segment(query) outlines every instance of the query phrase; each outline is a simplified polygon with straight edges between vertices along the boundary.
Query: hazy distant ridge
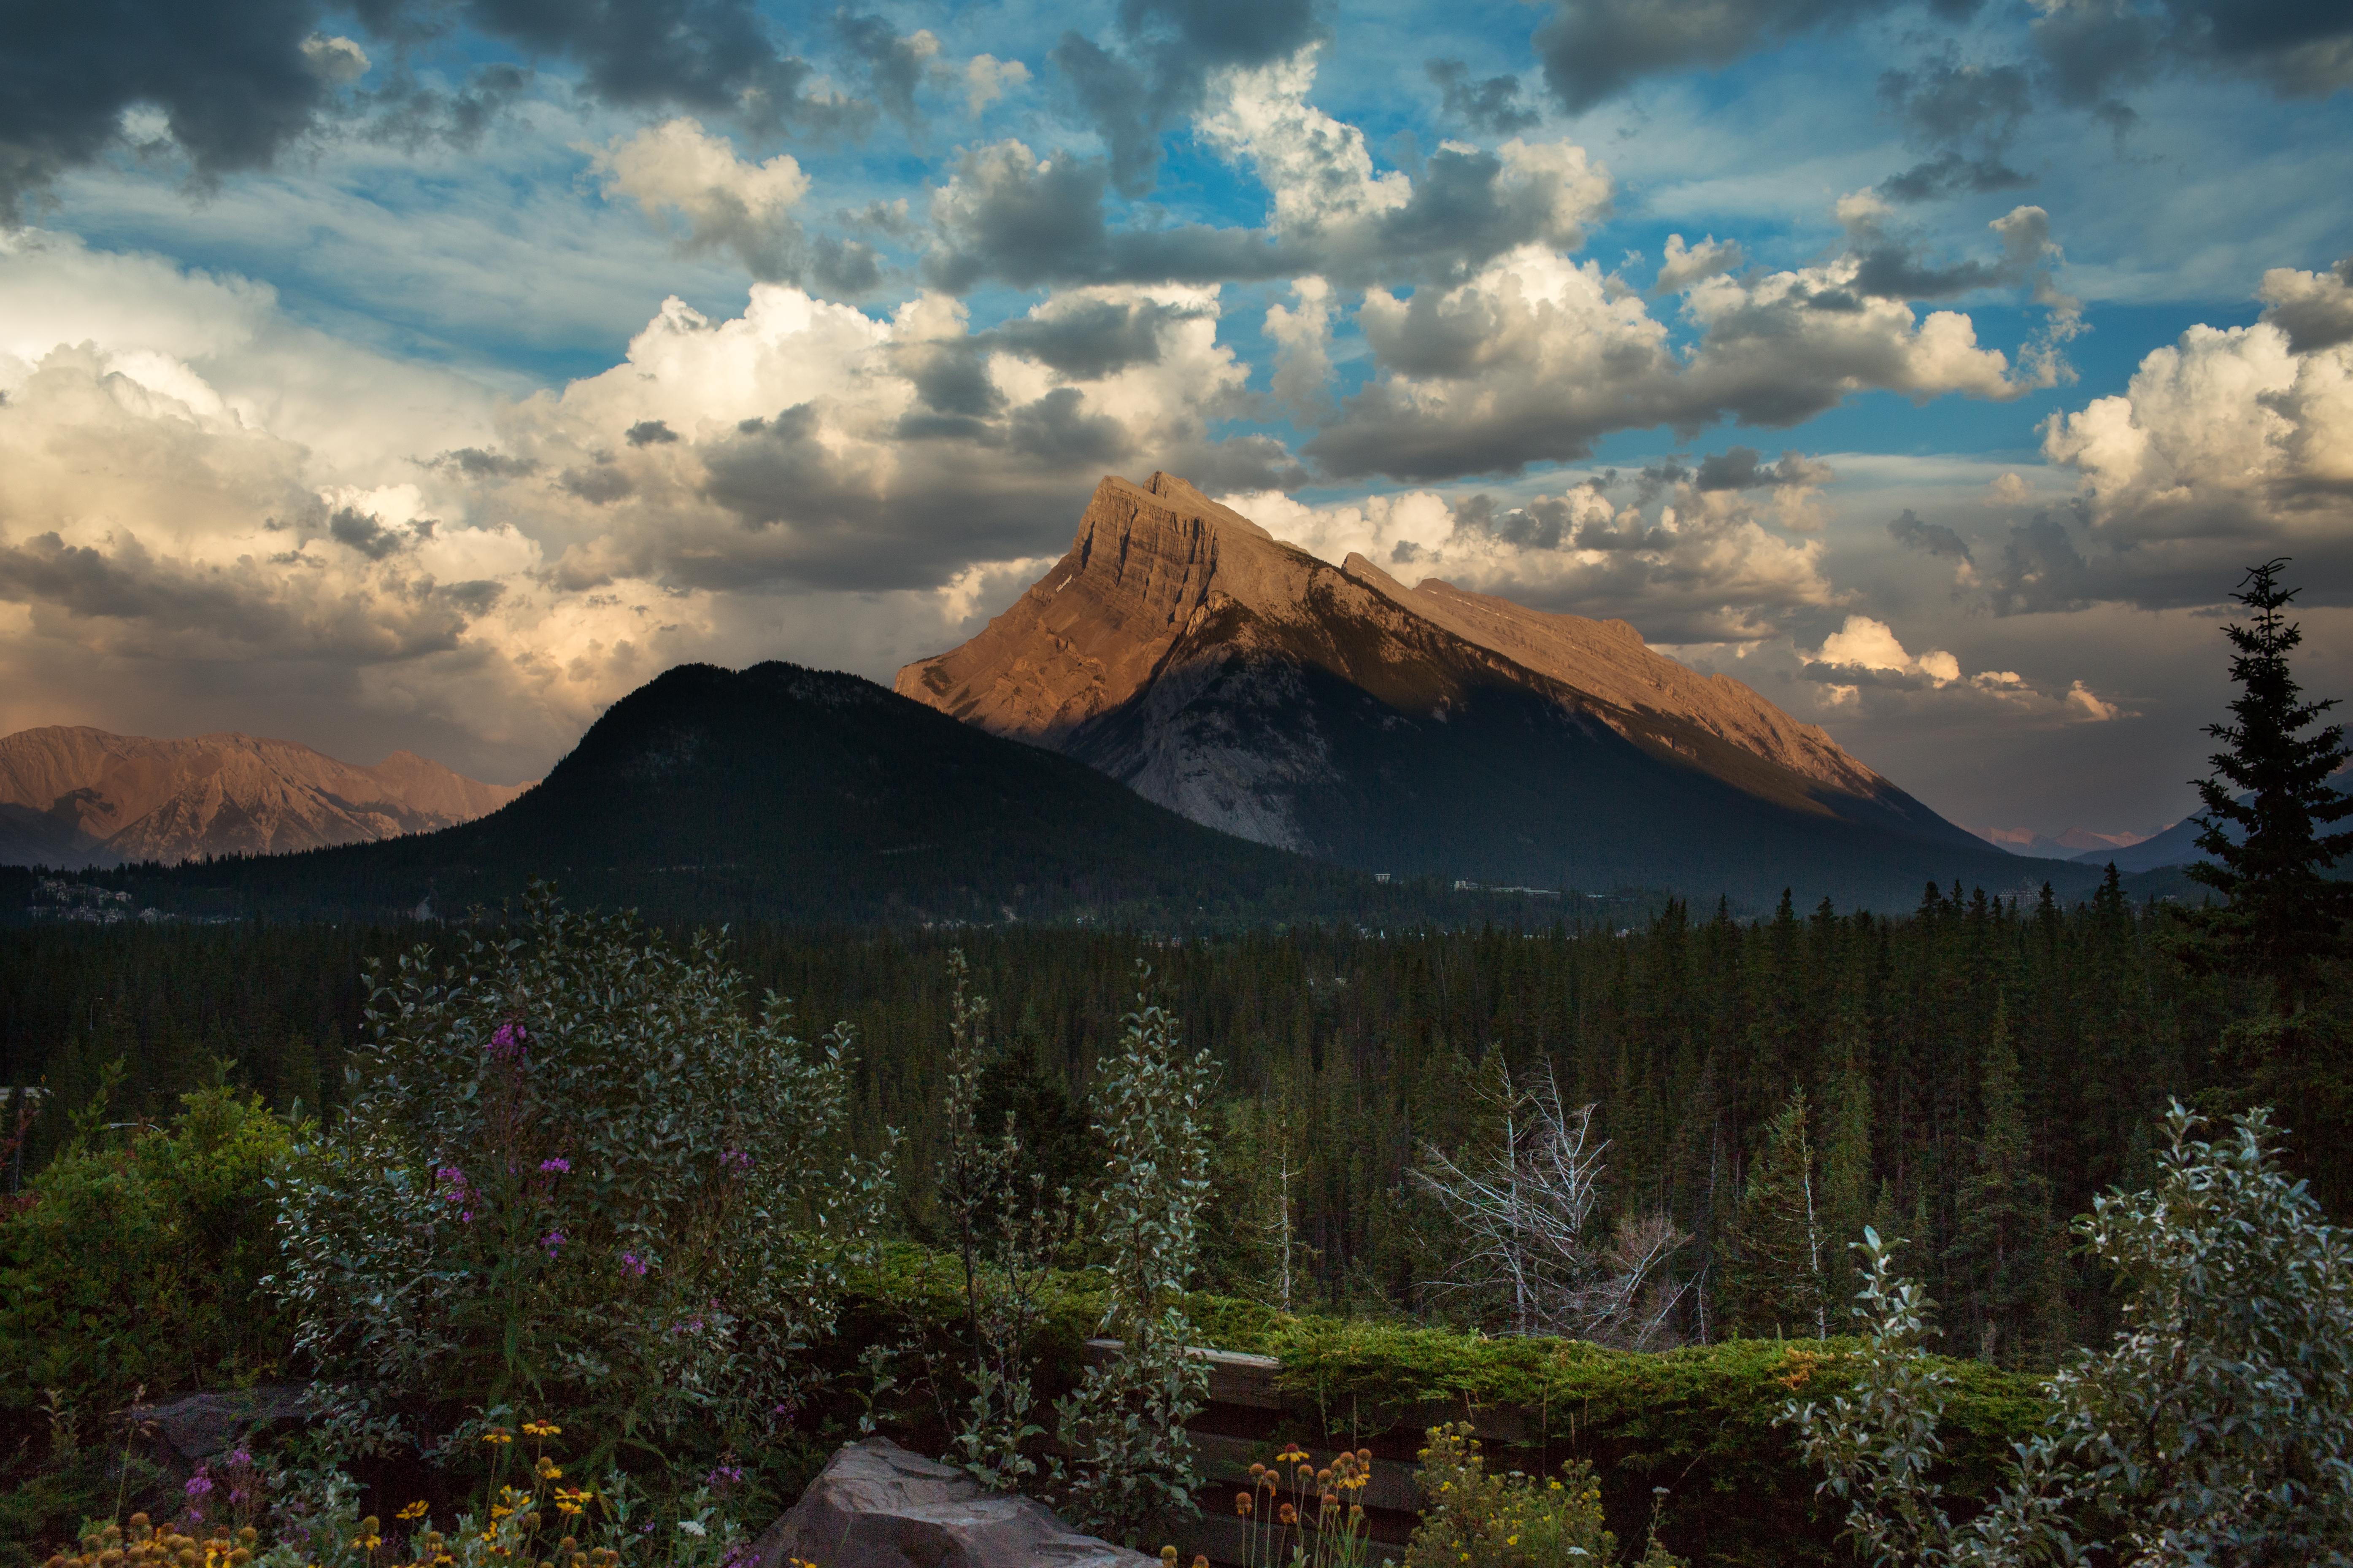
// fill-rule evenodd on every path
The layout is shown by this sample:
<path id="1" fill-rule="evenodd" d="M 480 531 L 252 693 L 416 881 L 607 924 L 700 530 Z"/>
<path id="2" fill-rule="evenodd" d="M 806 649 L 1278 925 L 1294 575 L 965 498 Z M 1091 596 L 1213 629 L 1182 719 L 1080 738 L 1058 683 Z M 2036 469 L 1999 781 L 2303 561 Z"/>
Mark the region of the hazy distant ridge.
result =
<path id="1" fill-rule="evenodd" d="M 290 852 L 457 826 L 496 810 L 532 786 L 487 784 L 404 750 L 370 767 L 344 763 L 300 743 L 229 732 L 172 740 L 121 735 L 86 726 L 46 726 L 0 738 L 0 863 L 82 865 L 152 860 L 176 862 L 209 855 Z"/>

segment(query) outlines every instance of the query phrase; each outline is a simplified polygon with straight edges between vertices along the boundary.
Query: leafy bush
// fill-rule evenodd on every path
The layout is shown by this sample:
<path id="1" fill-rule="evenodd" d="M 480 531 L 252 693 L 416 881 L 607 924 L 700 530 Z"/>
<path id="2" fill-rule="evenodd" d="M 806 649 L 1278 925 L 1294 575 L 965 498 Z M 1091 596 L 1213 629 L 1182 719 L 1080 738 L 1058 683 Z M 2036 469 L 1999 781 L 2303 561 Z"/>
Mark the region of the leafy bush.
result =
<path id="1" fill-rule="evenodd" d="M 259 1285 L 275 1262 L 273 1180 L 286 1170 L 294 1142 L 291 1131 L 250 1094 L 217 1087 L 188 1095 L 170 1126 L 109 1145 L 86 1140 L 65 1152 L 31 1182 L 18 1206 L 0 1218 L 0 1411 L 26 1413 L 53 1391 L 62 1410 L 79 1417 L 127 1405 L 142 1388 L 150 1399 L 198 1387 L 250 1384 L 282 1372 L 290 1325 Z"/>
<path id="2" fill-rule="evenodd" d="M 1956 1524 L 1934 1479 L 1947 1375 L 1919 1351 L 1929 1306 L 1917 1285 L 1894 1275 L 1891 1250 L 1866 1232 L 1870 1273 L 1858 1307 L 1872 1332 L 1852 1395 L 1789 1408 L 1810 1457 L 1829 1471 L 1823 1490 L 1849 1502 L 1849 1531 L 1875 1563 L 2010 1566 L 2102 1552 L 2126 1563 L 2343 1563 L 2353 1557 L 2353 1254 L 2304 1188 L 2279 1170 L 2265 1111 L 2236 1118 L 2232 1137 L 2211 1142 L 2192 1138 L 2198 1121 L 2175 1104 L 2154 1189 L 2104 1197 L 2076 1228 L 2126 1289 L 2125 1325 L 2104 1352 L 2084 1351 L 2046 1384 L 2050 1415 L 2042 1431 L 2020 1446 L 2006 1485 L 1978 1518 Z"/>
<path id="3" fill-rule="evenodd" d="M 251 1095 L 216 1087 L 188 1095 L 168 1128 L 100 1143 L 93 1125 L 31 1182 L 13 1207 L 0 1211 L 0 1564 L 19 1561 L 12 1546 L 65 1528 L 123 1488 L 111 1472 L 124 1458 L 104 1418 L 137 1400 L 282 1376 L 291 1323 L 259 1284 L 275 1261 L 271 1181 L 287 1169 L 295 1133 Z"/>
<path id="4" fill-rule="evenodd" d="M 1186 1290 L 1198 1258 L 1198 1217 L 1209 1192 L 1205 1103 L 1214 1076 L 1208 1052 L 1184 1053 L 1173 1016 L 1141 994 L 1097 1094 L 1100 1121 L 1111 1154 L 1091 1221 L 1109 1298 L 1103 1329 L 1120 1341 L 1120 1352 L 1109 1363 L 1087 1367 L 1078 1388 L 1058 1405 L 1060 1434 L 1070 1461 L 1060 1473 L 1067 1505 L 1082 1526 L 1132 1544 L 1148 1521 L 1196 1511 L 1194 1493 L 1201 1484 L 1186 1426 L 1199 1410 L 1208 1383 L 1203 1366 L 1186 1352 L 1195 1331 L 1185 1310 Z M 1139 992 L 1150 972 L 1138 964 Z"/>
<path id="5" fill-rule="evenodd" d="M 1490 1470 L 1469 1422 L 1432 1426 L 1419 1455 L 1422 1467 L 1417 1480 L 1426 1506 L 1408 1548 L 1403 1568 L 1570 1568 L 1579 1563 L 1599 1568 L 1617 1557 L 1617 1538 L 1604 1524 L 1601 1493 L 1589 1463 L 1572 1460 L 1562 1465 L 1560 1479 L 1545 1480 L 1516 1470 L 1500 1474 Z M 1683 1568 L 1682 1563 L 1659 1544 L 1654 1529 L 1641 1562 L 1644 1568 Z"/>
<path id="6" fill-rule="evenodd" d="M 660 1455 L 691 1425 L 699 1447 L 748 1446 L 780 1433 L 811 1391 L 807 1348 L 830 1328 L 843 1268 L 873 1234 L 886 1184 L 889 1139 L 875 1160 L 844 1152 L 848 1044 L 839 1031 L 813 1047 L 796 1038 L 778 998 L 749 1016 L 741 984 L 708 936 L 678 952 L 621 917 L 576 916 L 538 893 L 522 930 L 490 942 L 468 936 L 447 963 L 420 947 L 375 989 L 345 1118 L 313 1151 L 285 1194 L 283 1290 L 299 1313 L 298 1346 L 328 1375 L 457 1421 L 440 1452 L 456 1458 L 481 1425 L 513 1408 L 556 1410 L 599 1437 L 598 1463 L 624 1446 Z"/>

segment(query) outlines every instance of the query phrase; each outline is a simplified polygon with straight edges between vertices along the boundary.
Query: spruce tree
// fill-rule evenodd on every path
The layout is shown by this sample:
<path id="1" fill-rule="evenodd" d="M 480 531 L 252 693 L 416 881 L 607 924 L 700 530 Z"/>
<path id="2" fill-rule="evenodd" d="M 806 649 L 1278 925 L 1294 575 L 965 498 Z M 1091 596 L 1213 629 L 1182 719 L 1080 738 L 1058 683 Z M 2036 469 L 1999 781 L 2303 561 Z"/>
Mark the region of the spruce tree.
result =
<path id="1" fill-rule="evenodd" d="M 2353 885 L 2327 877 L 2327 869 L 2353 850 L 2353 831 L 2322 832 L 2353 812 L 2353 796 L 2337 792 L 2328 779 L 2349 757 L 2341 724 L 2302 734 L 2336 704 L 2334 700 L 2306 702 L 2291 672 L 2288 656 L 2302 642 L 2300 627 L 2284 617 L 2295 592 L 2280 586 L 2280 558 L 2251 568 L 2235 600 L 2250 611 L 2249 623 L 2223 628 L 2235 649 L 2230 677 L 2242 689 L 2231 705 L 2235 723 L 2211 725 L 2206 731 L 2226 747 L 2211 757 L 2215 774 L 2197 784 L 2205 810 L 2197 846 L 2211 860 L 2189 867 L 2187 874 L 2229 899 L 2225 908 L 2202 910 L 2192 920 L 2200 940 L 2189 953 L 2194 963 L 2227 973 L 2254 973 L 2271 983 L 2281 1012 L 2293 1013 L 2309 992 L 2317 961 L 2348 952 L 2344 923 L 2353 916 Z"/>
<path id="2" fill-rule="evenodd" d="M 1872 1130 L 1873 1093 L 1868 1068 L 1868 1047 L 1856 1026 L 1849 1025 L 1843 1066 L 1833 1082 L 1824 1118 L 1820 1215 L 1829 1255 L 1826 1262 L 1827 1288 L 1833 1300 L 1846 1300 L 1859 1282 L 1848 1244 L 1858 1241 L 1872 1217 L 1873 1181 Z"/>
<path id="3" fill-rule="evenodd" d="M 1956 1278 L 1964 1282 L 1980 1357 L 2010 1365 L 2052 1351 L 2055 1250 L 2061 1242 L 2052 1215 L 2048 1184 L 2035 1167 L 2016 1054 L 2010 1042 L 2006 1008 L 1999 1008 L 1982 1058 L 1978 1088 L 1982 1119 L 1972 1168 L 1960 1194 L 1955 1240 L 1947 1255 Z"/>
<path id="4" fill-rule="evenodd" d="M 1750 1170 L 1735 1224 L 1736 1257 L 1727 1273 L 1725 1293 L 1727 1313 L 1740 1332 L 1751 1336 L 1827 1335 L 1825 1252 L 1806 1096 L 1802 1088 L 1794 1091 L 1770 1127 L 1764 1145 Z"/>

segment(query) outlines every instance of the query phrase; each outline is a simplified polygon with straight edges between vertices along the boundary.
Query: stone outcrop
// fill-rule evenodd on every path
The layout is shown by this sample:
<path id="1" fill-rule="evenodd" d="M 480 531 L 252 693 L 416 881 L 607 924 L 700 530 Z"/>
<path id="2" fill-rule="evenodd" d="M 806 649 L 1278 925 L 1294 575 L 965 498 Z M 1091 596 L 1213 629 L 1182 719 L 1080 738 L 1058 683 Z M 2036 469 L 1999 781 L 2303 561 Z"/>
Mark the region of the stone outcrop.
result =
<path id="1" fill-rule="evenodd" d="M 347 763 L 297 743 L 226 732 L 174 741 L 123 736 L 89 727 L 48 726 L 0 738 L 0 856 L 59 863 L 175 862 L 205 855 L 280 853 L 438 829 L 488 815 L 530 786 L 481 784 L 411 752 L 398 751 L 371 768 Z"/>
<path id="2" fill-rule="evenodd" d="M 796 1560 L 827 1568 L 1158 1568 L 1158 1560 L 1078 1533 L 1043 1505 L 1024 1497 L 987 1491 L 965 1472 L 920 1457 L 879 1436 L 843 1446 L 797 1503 L 758 1538 L 746 1568 L 784 1568 Z"/>

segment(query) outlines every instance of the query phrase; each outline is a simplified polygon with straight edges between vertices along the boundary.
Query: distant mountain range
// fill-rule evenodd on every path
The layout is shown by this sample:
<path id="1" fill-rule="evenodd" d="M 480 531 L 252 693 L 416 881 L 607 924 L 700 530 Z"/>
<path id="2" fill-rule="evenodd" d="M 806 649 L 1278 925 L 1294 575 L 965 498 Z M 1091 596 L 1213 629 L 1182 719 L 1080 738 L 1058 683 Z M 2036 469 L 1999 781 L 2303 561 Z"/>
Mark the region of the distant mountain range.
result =
<path id="1" fill-rule="evenodd" d="M 1630 625 L 1541 612 L 1429 579 L 1409 590 L 1358 554 L 1330 566 L 1164 472 L 1142 485 L 1104 479 L 1081 520 L 1070 551 L 1014 605 L 963 647 L 901 669 L 896 690 L 983 730 L 1079 759 L 1201 825 L 1370 871 L 1437 876 L 1493 886 L 1599 889 L 1639 884 L 1761 903 L 1789 888 L 1799 900 L 1909 908 L 1926 881 L 1961 879 L 2007 890 L 2025 880 L 2017 860 L 1950 823 L 1736 679 L 1699 674 L 1648 648 Z"/>
<path id="2" fill-rule="evenodd" d="M 349 764 L 297 743 L 227 731 L 175 741 L 124 736 L 89 727 L 49 725 L 0 737 L 0 863 L 78 867 L 151 861 L 172 863 L 206 856 L 281 853 L 425 832 L 475 819 L 508 803 L 531 786 L 482 784 L 406 751 L 396 752 L 372 767 Z"/>
<path id="3" fill-rule="evenodd" d="M 2029 830 L 1978 829 L 1978 836 L 2010 853 L 2029 858 L 2067 860 L 2089 858 L 2104 858 L 2118 851 L 2145 841 L 2155 835 L 2126 832 L 2107 834 L 2073 826 L 2055 837 Z"/>

